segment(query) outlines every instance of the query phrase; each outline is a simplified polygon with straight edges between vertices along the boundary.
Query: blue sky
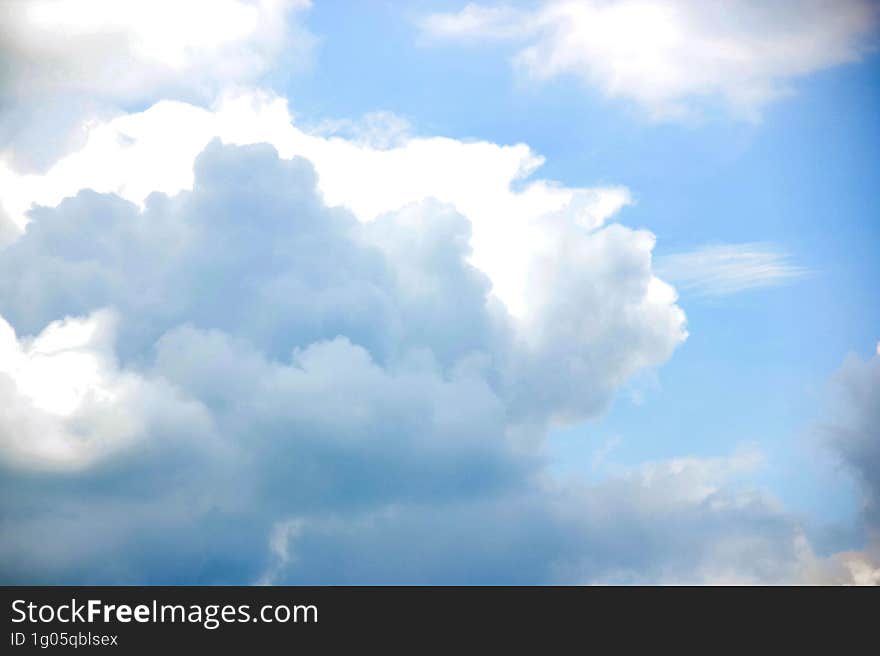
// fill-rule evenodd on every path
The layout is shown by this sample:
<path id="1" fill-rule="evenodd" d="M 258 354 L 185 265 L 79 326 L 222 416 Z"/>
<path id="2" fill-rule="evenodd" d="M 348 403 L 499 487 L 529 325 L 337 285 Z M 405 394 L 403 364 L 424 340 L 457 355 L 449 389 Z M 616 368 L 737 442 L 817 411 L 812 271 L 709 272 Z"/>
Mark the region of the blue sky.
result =
<path id="1" fill-rule="evenodd" d="M 11 27 L 0 48 L 11 70 L 0 90 L 0 285 L 0 453 L 4 492 L 0 579 L 17 582 L 328 583 L 880 582 L 878 393 L 880 389 L 880 222 L 875 200 L 880 181 L 878 11 L 875 2 L 731 4 L 721 11 L 699 3 L 252 2 L 227 0 L 206 27 L 203 2 L 164 6 L 28 2 L 3 9 Z M 108 61 L 122 55 L 130 62 L 123 82 Z M 69 548 L 45 546 L 46 535 L 69 535 Z M 46 34 L 67 36 L 63 46 L 46 46 Z"/>

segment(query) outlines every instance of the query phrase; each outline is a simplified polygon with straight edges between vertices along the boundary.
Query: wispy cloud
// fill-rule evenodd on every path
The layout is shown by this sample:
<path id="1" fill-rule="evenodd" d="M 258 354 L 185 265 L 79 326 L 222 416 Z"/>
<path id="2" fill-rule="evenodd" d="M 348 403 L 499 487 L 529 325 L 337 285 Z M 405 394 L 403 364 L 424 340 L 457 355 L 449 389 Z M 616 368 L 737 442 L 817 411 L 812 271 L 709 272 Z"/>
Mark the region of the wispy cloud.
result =
<path id="1" fill-rule="evenodd" d="M 752 289 L 775 286 L 791 283 L 809 274 L 809 270 L 792 263 L 790 254 L 778 250 L 770 243 L 743 243 L 703 246 L 693 251 L 662 256 L 657 259 L 657 272 L 664 278 L 675 284 L 680 290 L 702 296 L 724 296 Z"/>

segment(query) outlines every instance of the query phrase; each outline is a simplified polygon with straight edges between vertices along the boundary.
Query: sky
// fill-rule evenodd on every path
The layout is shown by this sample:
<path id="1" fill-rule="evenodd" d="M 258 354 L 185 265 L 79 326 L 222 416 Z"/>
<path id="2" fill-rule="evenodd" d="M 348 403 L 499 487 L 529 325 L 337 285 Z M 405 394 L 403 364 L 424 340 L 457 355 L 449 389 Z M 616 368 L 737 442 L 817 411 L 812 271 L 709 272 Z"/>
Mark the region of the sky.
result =
<path id="1" fill-rule="evenodd" d="M 701 3 L 686 1 L 399 2 L 26 0 L 0 6 L 0 582 L 23 584 L 776 584 L 880 584 L 880 224 L 875 197 L 880 184 L 880 5 L 866 0 Z"/>

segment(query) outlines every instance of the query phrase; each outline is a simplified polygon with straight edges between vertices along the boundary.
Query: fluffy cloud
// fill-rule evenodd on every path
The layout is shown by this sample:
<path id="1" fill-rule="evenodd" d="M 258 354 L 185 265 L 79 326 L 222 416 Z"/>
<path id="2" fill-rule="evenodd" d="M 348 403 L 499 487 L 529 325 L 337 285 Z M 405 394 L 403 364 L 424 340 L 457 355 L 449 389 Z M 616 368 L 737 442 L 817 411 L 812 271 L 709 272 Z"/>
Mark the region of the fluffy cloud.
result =
<path id="1" fill-rule="evenodd" d="M 137 444 L 146 435 L 148 426 L 170 428 L 170 434 L 159 431 L 161 438 L 181 439 L 172 428 L 178 422 L 188 423 L 191 435 L 204 433 L 210 419 L 198 405 L 185 402 L 163 380 L 147 380 L 137 374 L 119 369 L 113 349 L 116 316 L 110 311 L 98 311 L 83 319 L 66 319 L 52 322 L 36 337 L 19 340 L 8 323 L 0 317 L 0 394 L 3 410 L 0 414 L 0 460 L 7 466 L 33 472 L 74 472 L 88 468 L 124 451 L 132 451 L 145 445 Z M 183 439 L 175 448 L 183 446 L 188 439 Z"/>
<path id="2" fill-rule="evenodd" d="M 276 523 L 271 538 L 272 554 L 262 582 L 307 584 L 330 580 L 360 584 L 398 582 L 510 584 L 557 583 L 768 583 L 800 580 L 810 557 L 797 526 L 769 497 L 735 485 L 736 477 L 750 471 L 757 462 L 751 454 L 715 459 L 688 459 L 649 463 L 602 483 L 590 484 L 540 482 L 462 503 L 450 502 L 438 508 L 416 503 L 387 505 L 365 512 L 316 516 L 302 515 Z"/>
<path id="3" fill-rule="evenodd" d="M 64 582 L 230 582 L 363 583 L 714 582 L 737 583 L 797 581 L 804 566 L 802 538 L 796 524 L 770 499 L 736 482 L 761 462 L 752 452 L 714 460 L 692 458 L 646 464 L 600 484 L 562 483 L 545 478 L 538 457 L 513 447 L 505 437 L 505 407 L 484 378 L 465 366 L 446 375 L 425 357 L 413 357 L 395 366 L 380 366 L 367 351 L 344 338 L 316 342 L 281 361 L 268 360 L 249 340 L 183 325 L 162 335 L 142 376 L 161 379 L 188 396 L 193 413 L 151 424 L 142 445 L 166 436 L 157 449 L 114 455 L 76 475 L 54 472 L 40 476 L 19 467 L 6 468 L 0 484 L 6 525 L 0 545 L 4 580 Z"/>
<path id="4" fill-rule="evenodd" d="M 272 145 L 225 146 L 215 140 L 197 157 L 190 191 L 149 194 L 141 208 L 115 195 L 83 191 L 53 207 L 32 210 L 26 232 L 4 248 L 0 266 L 5 386 L 9 409 L 0 420 L 5 516 L 11 517 L 2 545 L 6 578 L 44 573 L 48 580 L 250 580 L 259 577 L 273 525 L 291 517 L 369 516 L 383 508 L 411 505 L 444 508 L 524 492 L 541 473 L 537 446 L 549 425 L 591 417 L 605 406 L 619 385 L 638 370 L 662 363 L 684 337 L 684 318 L 671 289 L 651 274 L 652 234 L 551 211 L 534 218 L 549 250 L 536 250 L 541 274 L 530 281 L 528 312 L 518 318 L 491 294 L 491 279 L 469 262 L 472 223 L 450 206 L 429 199 L 361 222 L 346 208 L 325 205 L 314 168 L 303 158 L 280 159 Z M 68 533 L 61 551 L 46 540 L 49 534 Z"/>
<path id="5" fill-rule="evenodd" d="M 163 0 L 147 4 L 136 0 L 89 0 L 73 3 L 56 0 L 35 0 L 28 2 L 5 3 L 3 7 L 3 56 L 15 62 L 6 92 L 20 96 L 58 89 L 88 92 L 115 98 L 141 100 L 166 86 L 181 88 L 194 78 L 197 85 L 216 85 L 233 81 L 248 81 L 266 72 L 290 36 L 287 23 L 288 15 L 309 8 L 308 0 L 196 0 L 182 4 Z M 118 63 L 125 60 L 124 76 Z M 297 44 L 306 48 L 309 42 Z"/>
<path id="6" fill-rule="evenodd" d="M 651 0 L 623 0 L 619 2 L 548 0 L 534 10 L 471 4 L 455 14 L 431 14 L 421 21 L 422 30 L 433 38 L 471 41 L 502 40 L 523 44 L 513 60 L 516 66 L 538 81 L 564 75 L 575 75 L 609 96 L 634 100 L 659 119 L 690 114 L 699 103 L 721 99 L 738 115 L 756 118 L 764 105 L 790 92 L 793 79 L 860 58 L 871 44 L 878 16 L 875 5 L 867 0 L 793 2 L 782 0 L 767 3 L 737 2 L 721 4 L 688 1 L 658 2 Z"/>
<path id="7" fill-rule="evenodd" d="M 534 177 L 543 160 L 526 146 L 412 137 L 406 125 L 386 114 L 305 131 L 292 125 L 286 102 L 268 93 L 228 92 L 228 85 L 259 81 L 279 57 L 306 61 L 314 39 L 295 22 L 307 2 L 281 2 L 142 3 L 96 2 L 77 6 L 47 1 L 3 5 L 0 53 L 8 64 L 2 94 L 0 195 L 0 580 L 13 583 L 480 582 L 773 582 L 799 580 L 812 570 L 831 571 L 811 553 L 795 521 L 767 495 L 744 487 L 740 479 L 760 463 L 755 454 L 646 463 L 599 483 L 557 480 L 545 466 L 540 443 L 553 426 L 583 421 L 600 413 L 630 376 L 665 362 L 687 335 L 674 290 L 653 272 L 654 235 L 612 221 L 631 200 L 626 188 L 569 188 Z M 474 29 L 492 23 L 494 36 L 533 38 L 516 11 L 469 9 Z M 123 58 L 128 63 L 122 79 L 113 66 Z M 540 35 L 559 29 L 541 19 Z M 120 114 L 134 103 L 148 109 Z"/>
<path id="8" fill-rule="evenodd" d="M 515 315 L 492 292 L 493 279 L 472 263 L 472 222 L 452 205 L 426 199 L 361 220 L 348 208 L 327 205 L 317 170 L 301 157 L 280 158 L 271 145 L 228 146 L 214 139 L 199 156 L 183 191 L 147 194 L 140 206 L 116 195 L 89 191 L 31 211 L 26 232 L 3 248 L 0 269 L 3 358 L 0 427 L 3 579 L 10 582 L 737 582 L 779 582 L 831 576 L 837 570 L 812 554 L 795 520 L 766 495 L 744 487 L 737 479 L 758 463 L 753 455 L 649 463 L 597 484 L 552 479 L 543 465 L 540 444 L 549 427 L 595 416 L 631 374 L 664 361 L 685 335 L 673 290 L 652 274 L 653 235 L 624 227 L 570 201 L 525 215 L 538 239 L 529 260 L 524 311 Z M 474 151 L 441 139 L 439 144 L 467 157 L 483 151 L 508 163 L 507 176 L 515 176 L 524 150 L 477 144 Z M 363 146 L 315 140 L 316 144 L 358 154 Z M 529 187 L 513 190 L 509 178 L 497 197 L 524 197 Z M 447 198 L 466 205 L 469 195 L 453 187 Z M 576 198 L 580 192 L 544 185 L 556 193 Z"/>
<path id="9" fill-rule="evenodd" d="M 124 358 L 141 352 L 178 323 L 187 321 L 249 338 L 274 357 L 318 339 L 342 334 L 365 346 L 381 361 L 401 357 L 404 348 L 425 348 L 445 367 L 481 354 L 489 357 L 498 388 L 521 416 L 572 418 L 592 415 L 606 403 L 615 388 L 639 369 L 661 364 L 684 337 L 684 315 L 675 305 L 674 291 L 651 274 L 652 235 L 615 224 L 599 229 L 553 215 L 540 218 L 546 249 L 537 248 L 528 291 L 529 313 L 518 319 L 489 294 L 492 281 L 465 261 L 470 251 L 470 223 L 452 209 L 427 201 L 361 224 L 346 209 L 326 209 L 314 189 L 316 175 L 304 159 L 279 160 L 268 145 L 228 151 L 215 142 L 198 159 L 194 189 L 174 196 L 150 195 L 143 211 L 116 197 L 83 192 L 54 209 L 36 209 L 26 233 L 6 248 L 0 267 L 0 312 L 20 329 L 32 334 L 60 315 L 81 315 L 102 307 L 116 307 L 122 316 L 120 352 Z M 577 379 L 578 385 L 549 383 Z"/>
<path id="10" fill-rule="evenodd" d="M 46 75 L 64 54 L 35 43 L 33 30 L 62 29 L 27 8 L 7 9 L 10 59 L 32 62 L 33 86 L 13 75 L 6 84 L 18 104 L 55 94 L 111 104 L 148 101 L 155 94 L 208 99 L 209 109 L 175 99 L 91 123 L 64 143 L 69 153 L 41 171 L 20 172 L 17 161 L 0 162 L 0 414 L 0 579 L 21 583 L 464 582 L 780 582 L 840 573 L 810 552 L 796 522 L 767 495 L 744 487 L 739 479 L 759 463 L 754 455 L 647 463 L 599 483 L 556 480 L 546 469 L 540 444 L 550 428 L 596 417 L 632 375 L 665 362 L 687 335 L 674 289 L 654 274 L 654 235 L 613 221 L 631 199 L 625 187 L 569 188 L 534 177 L 543 160 L 526 146 L 415 137 L 393 116 L 305 131 L 293 125 L 285 101 L 265 92 L 223 93 L 218 60 L 233 62 L 231 80 L 252 81 L 292 42 L 273 26 L 298 3 L 229 3 L 218 10 L 237 15 L 235 29 L 206 33 L 194 44 L 186 25 L 159 49 L 150 23 L 109 22 L 83 26 L 63 81 Z M 136 79 L 130 88 L 107 77 L 99 56 L 105 47 L 129 50 Z M 864 579 L 862 551 L 836 559 Z M 17 118 L 7 113 L 4 127 L 25 145 Z M 65 125 L 65 109 L 44 120 Z M 181 79 L 197 79 L 196 89 L 179 88 Z M 76 73 L 85 65 L 96 67 L 93 78 Z"/>
<path id="11" fill-rule="evenodd" d="M 288 72 L 308 65 L 316 39 L 299 24 L 299 17 L 309 8 L 309 0 L 197 0 L 184 3 L 162 0 L 147 3 L 140 0 L 86 0 L 74 3 L 61 0 L 33 0 L 5 3 L 0 8 L 0 57 L 4 62 L 4 75 L 0 85 L 0 151 L 20 169 L 43 169 L 61 154 L 82 145 L 88 120 L 101 119 L 118 112 L 118 108 L 165 98 L 209 101 L 230 85 L 253 83 L 270 73 L 281 56 Z"/>
<path id="12" fill-rule="evenodd" d="M 192 187 L 194 159 L 215 136 L 230 144 L 271 143 L 285 159 L 297 155 L 309 159 L 317 169 L 319 189 L 328 204 L 348 207 L 360 221 L 371 221 L 382 214 L 430 198 L 452 205 L 472 222 L 472 262 L 492 279 L 493 291 L 513 314 L 524 315 L 530 301 L 526 294 L 530 268 L 538 251 L 550 252 L 546 235 L 573 221 L 588 229 L 598 228 L 630 201 L 629 191 L 621 187 L 593 188 L 566 188 L 551 181 L 529 179 L 544 161 L 525 145 L 503 146 L 485 142 L 465 142 L 444 138 L 410 138 L 393 148 L 380 148 L 336 137 L 327 138 L 307 133 L 293 125 L 285 100 L 263 92 L 224 96 L 212 111 L 181 102 L 163 101 L 145 111 L 124 116 L 93 126 L 83 147 L 57 162 L 44 174 L 20 174 L 0 164 L 0 203 L 20 226 L 26 222 L 25 213 L 32 204 L 53 206 L 84 188 L 115 193 L 141 206 L 153 190 L 171 194 Z"/>

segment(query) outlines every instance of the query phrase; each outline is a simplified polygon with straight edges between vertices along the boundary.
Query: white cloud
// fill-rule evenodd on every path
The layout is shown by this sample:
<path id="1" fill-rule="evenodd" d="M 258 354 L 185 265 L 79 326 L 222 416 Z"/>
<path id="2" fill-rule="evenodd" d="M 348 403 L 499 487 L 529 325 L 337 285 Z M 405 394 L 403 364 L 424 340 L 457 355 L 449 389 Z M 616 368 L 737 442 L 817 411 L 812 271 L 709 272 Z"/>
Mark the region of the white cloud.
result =
<path id="1" fill-rule="evenodd" d="M 20 235 L 20 227 L 8 217 L 2 206 L 2 202 L 0 202 L 0 247 L 4 246 L 7 243 L 12 241 Z"/>
<path id="2" fill-rule="evenodd" d="M 432 14 L 420 21 L 423 32 L 434 38 L 472 41 L 507 40 L 522 44 L 514 59 L 515 65 L 537 81 L 573 74 L 606 95 L 634 100 L 657 118 L 674 118 L 692 113 L 702 102 L 722 99 L 737 116 L 755 119 L 766 104 L 790 92 L 794 79 L 860 58 L 865 53 L 878 17 L 876 5 L 867 0 L 824 0 L 716 3 L 686 0 L 663 2 L 656 0 L 587 1 L 547 0 L 534 10 L 513 9 L 506 6 L 469 5 L 456 14 Z"/>
<path id="3" fill-rule="evenodd" d="M 347 213 L 299 209 L 321 205 L 311 189 L 312 168 L 302 159 L 278 161 L 268 145 L 237 152 L 212 143 L 197 161 L 202 183 L 177 196 L 171 206 L 159 195 L 149 195 L 141 213 L 120 198 L 81 194 L 53 209 L 36 210 L 25 234 L 6 248 L 0 266 L 0 311 L 24 330 L 37 331 L 61 314 L 82 314 L 104 305 L 117 308 L 127 320 L 125 353 L 144 348 L 178 321 L 194 320 L 278 344 L 306 336 L 327 337 L 317 327 L 336 324 L 357 333 L 380 353 L 397 351 L 411 340 L 427 346 L 444 365 L 472 351 L 486 351 L 519 423 L 572 420 L 598 412 L 620 385 L 640 370 L 661 364 L 685 338 L 684 319 L 673 289 L 651 274 L 652 234 L 615 224 L 601 227 L 604 209 L 572 208 L 572 200 L 593 192 L 556 188 L 538 181 L 517 192 L 509 187 L 524 162 L 534 159 L 526 147 L 503 148 L 489 144 L 463 144 L 449 140 L 410 141 L 403 150 L 373 151 L 340 141 L 307 137 L 285 122 L 291 150 L 301 143 L 324 159 L 325 169 L 360 188 L 358 175 L 371 176 L 378 191 L 393 187 L 393 176 L 406 168 L 416 192 L 429 193 L 437 175 L 446 200 L 475 207 L 476 220 L 469 221 L 450 207 L 426 200 L 360 223 Z M 169 171 L 160 165 L 185 139 L 172 142 L 157 140 L 136 141 L 132 148 L 159 147 L 142 157 L 97 149 L 98 172 L 136 181 L 151 180 L 152 169 L 127 171 L 126 165 L 152 164 L 158 177 Z M 252 310 L 235 321 L 212 296 L 196 292 L 206 284 L 200 278 L 247 278 L 258 293 L 243 300 Z M 484 242 L 474 245 L 474 263 L 484 267 L 503 300 L 508 270 L 524 279 L 522 314 L 512 316 L 493 298 L 483 274 L 461 264 L 481 226 Z M 313 235 L 324 241 L 326 262 L 313 265 L 329 277 L 323 284 L 303 286 L 299 243 Z M 254 233 L 239 239 L 233 213 L 223 225 L 210 196 L 230 193 L 226 214 L 275 203 L 264 215 L 252 215 Z M 286 241 L 289 245 L 270 270 L 253 269 L 252 253 L 277 250 Z M 503 208 L 523 203 L 509 225 L 493 223 L 491 199 Z M 394 286 L 360 261 L 381 254 Z M 299 232 L 273 218 L 287 206 L 304 223 Z M 444 188 L 443 175 L 462 166 L 474 175 Z M 355 252 L 338 231 L 344 216 L 359 244 Z M 533 235 L 531 244 L 506 241 L 504 235 L 518 228 Z M 194 184 L 191 171 L 181 169 L 169 184 Z M 183 108 L 206 120 L 185 125 L 210 124 L 211 113 L 187 107 Z M 333 165 L 361 155 L 363 169 Z M 289 309 L 277 309 L 276 296 L 288 299 Z M 86 163 L 70 167 L 72 174 L 88 170 Z M 181 125 L 158 123 L 177 135 Z M 486 199 L 474 184 L 486 180 Z M 495 261 L 511 265 L 511 269 L 492 268 Z M 288 196 L 277 185 L 295 185 Z M 494 164 L 502 173 L 484 170 Z M 343 271 L 326 270 L 332 263 Z M 252 160 L 253 171 L 242 169 Z M 390 166 L 382 158 L 394 156 Z"/>
<path id="4" fill-rule="evenodd" d="M 5 66 L 0 88 L 0 156 L 21 170 L 45 170 L 56 158 L 82 145 L 89 124 L 120 113 L 121 108 L 167 99 L 209 102 L 227 88 L 255 83 L 274 72 L 277 60 L 284 58 L 284 76 L 309 66 L 316 40 L 301 24 L 301 18 L 311 4 L 308 0 L 152 0 L 31 0 L 0 3 L 0 56 Z"/>
<path id="5" fill-rule="evenodd" d="M 835 553 L 826 558 L 819 558 L 812 554 L 805 579 L 807 583 L 822 585 L 880 586 L 880 537 L 875 537 L 861 550 L 854 550 Z"/>
<path id="6" fill-rule="evenodd" d="M 808 270 L 791 263 L 789 254 L 776 250 L 772 245 L 760 243 L 747 243 L 705 246 L 690 252 L 671 254 L 657 258 L 657 269 L 659 274 L 671 281 L 684 292 L 692 292 L 699 296 L 724 296 L 752 289 L 789 284 L 809 274 Z"/>
<path id="7" fill-rule="evenodd" d="M 121 101 L 149 99 L 159 91 L 188 89 L 188 94 L 212 91 L 230 82 L 247 82 L 265 73 L 291 37 L 287 15 L 308 9 L 308 0 L 191 0 L 182 3 L 169 0 L 80 0 L 74 3 L 62 0 L 33 0 L 2 4 L 3 28 L 2 55 L 11 61 L 11 78 L 5 79 L 3 92 L 19 97 L 57 91 L 82 92 Z M 298 33 L 299 58 L 307 58 L 312 39 Z"/>
<path id="8" fill-rule="evenodd" d="M 163 383 L 150 382 L 135 373 L 119 370 L 113 349 L 116 316 L 110 311 L 98 311 L 85 318 L 69 318 L 53 322 L 35 337 L 19 339 L 8 322 L 0 318 L 0 463 L 35 471 L 67 471 L 84 469 L 129 449 L 146 434 L 150 415 L 155 412 L 165 413 L 169 418 L 184 419 L 203 428 L 205 421 L 197 406 L 181 402 Z"/>
<path id="9" fill-rule="evenodd" d="M 592 188 L 567 188 L 550 181 L 528 179 L 544 160 L 523 144 L 503 146 L 485 142 L 466 142 L 445 138 L 410 138 L 391 148 L 378 148 L 356 140 L 311 135 L 293 126 L 285 100 L 257 92 L 224 97 L 212 111 L 181 102 L 163 101 L 143 112 L 122 116 L 92 127 L 84 147 L 57 162 L 44 174 L 20 174 L 0 162 L 0 203 L 20 226 L 31 204 L 52 206 L 83 188 L 114 193 L 142 205 L 152 190 L 171 194 L 192 187 L 192 162 L 211 139 L 218 136 L 226 143 L 241 144 L 265 142 L 274 145 L 283 157 L 302 156 L 314 163 L 319 176 L 319 186 L 328 204 L 349 207 L 361 221 L 371 221 L 382 214 L 431 197 L 452 205 L 472 222 L 473 263 L 491 276 L 495 292 L 515 315 L 526 312 L 528 271 L 536 252 L 548 246 L 547 235 L 570 221 L 589 231 L 600 227 L 630 201 L 629 191 L 622 187 Z"/>

